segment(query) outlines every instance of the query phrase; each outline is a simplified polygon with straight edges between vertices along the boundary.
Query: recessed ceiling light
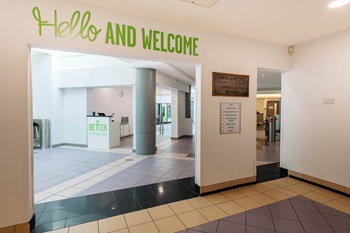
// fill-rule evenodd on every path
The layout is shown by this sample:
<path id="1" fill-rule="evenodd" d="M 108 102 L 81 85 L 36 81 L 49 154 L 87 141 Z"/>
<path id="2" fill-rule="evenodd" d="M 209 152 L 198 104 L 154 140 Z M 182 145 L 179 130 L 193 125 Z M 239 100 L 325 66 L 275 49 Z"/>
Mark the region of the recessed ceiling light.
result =
<path id="1" fill-rule="evenodd" d="M 327 6 L 330 8 L 334 8 L 342 6 L 348 4 L 350 1 L 350 0 L 337 0 L 332 2 Z"/>

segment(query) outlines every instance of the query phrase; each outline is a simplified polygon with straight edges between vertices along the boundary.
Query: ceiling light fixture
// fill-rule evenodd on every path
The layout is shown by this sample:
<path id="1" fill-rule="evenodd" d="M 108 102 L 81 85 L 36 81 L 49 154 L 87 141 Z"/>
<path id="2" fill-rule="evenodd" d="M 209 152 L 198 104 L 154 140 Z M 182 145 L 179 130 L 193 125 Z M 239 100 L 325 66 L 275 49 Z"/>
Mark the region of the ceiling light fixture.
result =
<path id="1" fill-rule="evenodd" d="M 337 0 L 332 2 L 327 6 L 330 8 L 335 8 L 348 4 L 350 1 L 350 0 Z"/>

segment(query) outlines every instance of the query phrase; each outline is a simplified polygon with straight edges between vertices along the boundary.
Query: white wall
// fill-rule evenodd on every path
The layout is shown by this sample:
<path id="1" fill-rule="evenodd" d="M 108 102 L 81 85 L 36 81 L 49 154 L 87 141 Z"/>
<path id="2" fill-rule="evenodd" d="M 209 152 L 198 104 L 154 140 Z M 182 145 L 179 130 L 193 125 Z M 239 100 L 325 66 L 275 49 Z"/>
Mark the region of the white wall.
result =
<path id="1" fill-rule="evenodd" d="M 350 160 L 349 134 L 350 130 L 349 118 L 350 114 L 350 42 L 350 30 L 332 36 L 296 47 L 292 58 L 293 62 L 291 71 L 284 74 L 282 80 L 282 133 L 283 143 L 282 158 L 283 166 L 289 169 L 336 183 L 350 188 L 350 172 L 349 168 Z M 335 104 L 323 104 L 324 98 L 335 98 Z"/>
<path id="2" fill-rule="evenodd" d="M 257 67 L 281 67 L 276 69 L 288 70 L 288 60 L 285 48 L 277 46 L 262 44 L 257 42 L 229 36 L 221 34 L 205 34 L 205 39 L 201 44 L 205 49 L 205 53 L 200 54 L 205 58 L 202 64 L 202 75 L 200 88 L 196 85 L 197 95 L 200 95 L 200 110 L 200 122 L 196 120 L 197 129 L 196 134 L 200 133 L 201 175 L 200 173 L 201 184 L 207 185 L 242 178 L 253 176 L 257 173 L 255 164 L 256 158 L 256 115 Z M 213 71 L 227 73 L 248 74 L 250 79 L 249 92 L 249 98 L 236 98 L 212 96 L 212 89 L 211 76 Z M 241 133 L 237 134 L 221 135 L 219 131 L 220 119 L 220 102 L 236 102 L 241 103 Z"/>
<path id="3" fill-rule="evenodd" d="M 32 134 L 32 101 L 30 75 L 28 68 L 28 45 L 34 45 L 47 48 L 59 48 L 105 55 L 132 57 L 149 60 L 166 60 L 199 64 L 198 69 L 196 87 L 197 100 L 196 117 L 197 130 L 196 141 L 196 183 L 201 186 L 247 177 L 255 175 L 255 166 L 256 148 L 255 144 L 256 98 L 256 85 L 257 67 L 264 67 L 276 70 L 289 70 L 289 57 L 286 51 L 286 47 L 273 45 L 219 33 L 147 18 L 138 17 L 65 0 L 58 1 L 34 0 L 21 1 L 17 0 L 4 0 L 0 12 L 0 22 L 10 22 L 2 24 L 2 31 L 6 36 L 1 36 L 0 51 L 0 106 L 13 114 L 10 119 L 6 116 L 6 123 L 2 128 L 0 143 L 4 163 L 0 163 L 0 180 L 2 187 L 0 194 L 1 217 L 0 227 L 26 222 L 31 218 L 33 213 Z M 198 48 L 199 56 L 195 56 L 146 50 L 142 48 L 141 35 L 137 39 L 137 46 L 132 48 L 106 44 L 104 36 L 99 36 L 97 40 L 93 42 L 79 37 L 75 38 L 65 38 L 55 37 L 54 28 L 43 28 L 43 34 L 39 35 L 38 23 L 31 14 L 34 6 L 39 6 L 43 20 L 53 21 L 54 10 L 57 10 L 59 22 L 70 20 L 74 11 L 78 10 L 82 12 L 90 11 L 92 16 L 90 23 L 103 30 L 102 35 L 105 31 L 107 22 L 123 23 L 134 26 L 139 32 L 141 28 L 148 28 L 171 33 L 195 37 L 199 37 Z M 211 93 L 212 87 L 212 71 L 231 73 L 246 74 L 250 76 L 250 98 L 241 98 L 213 97 Z M 219 110 L 220 102 L 240 102 L 242 106 L 241 134 L 219 135 Z M 5 116 L 1 115 L 1 121 L 5 123 Z"/>
<path id="4" fill-rule="evenodd" d="M 116 121 L 120 121 L 122 116 L 125 117 L 129 117 L 130 134 L 133 134 L 133 98 L 132 87 L 111 87 L 107 88 L 89 88 L 87 92 L 87 112 L 90 116 L 94 110 L 96 113 L 101 112 L 105 113 L 107 115 L 111 115 L 114 113 L 113 119 Z M 129 134 L 127 125 L 126 127 L 125 125 L 124 130 L 125 135 Z M 124 94 L 121 98 L 119 95 L 121 90 Z"/>
<path id="5" fill-rule="evenodd" d="M 60 81 L 59 86 L 60 88 L 81 87 L 101 87 L 123 85 L 131 85 L 135 84 L 135 70 L 127 67 L 111 66 L 106 67 L 80 68 L 75 69 L 63 70 L 60 71 Z"/>
<path id="6" fill-rule="evenodd" d="M 52 101 L 52 105 L 51 110 L 52 108 L 51 123 L 51 144 L 53 145 L 57 145 L 65 143 L 64 132 L 64 96 L 64 89 L 62 89 L 58 88 L 59 80 L 60 78 L 58 70 L 59 62 L 59 58 L 53 56 L 51 59 L 52 59 L 52 86 L 51 91 Z"/>
<path id="7" fill-rule="evenodd" d="M 52 112 L 51 103 L 52 98 L 51 95 L 52 83 L 51 60 L 51 56 L 43 54 L 41 55 L 36 55 L 32 56 L 32 69 L 33 101 L 33 119 L 51 119 L 51 110 Z"/>
<path id="8" fill-rule="evenodd" d="M 167 94 L 169 95 L 157 95 L 156 98 L 156 102 L 159 103 L 171 103 L 172 99 L 171 101 L 171 94 Z"/>
<path id="9" fill-rule="evenodd" d="M 87 118 L 86 120 L 87 112 L 87 93 L 86 88 L 68 88 L 64 90 L 64 140 L 65 143 L 83 145 L 87 145 Z"/>

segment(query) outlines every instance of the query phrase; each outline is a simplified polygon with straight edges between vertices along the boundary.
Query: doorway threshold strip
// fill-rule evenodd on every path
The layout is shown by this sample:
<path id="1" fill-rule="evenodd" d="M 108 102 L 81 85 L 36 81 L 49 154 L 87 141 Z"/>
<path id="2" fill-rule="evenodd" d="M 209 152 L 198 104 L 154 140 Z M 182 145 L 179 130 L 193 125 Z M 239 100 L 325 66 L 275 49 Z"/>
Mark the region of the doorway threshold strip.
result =
<path id="1" fill-rule="evenodd" d="M 297 196 L 292 198 L 281 201 L 251 210 L 227 217 L 208 223 L 187 229 L 176 233 L 226 233 L 230 232 L 243 233 L 277 233 L 281 232 L 290 233 L 343 233 L 350 232 L 350 217 L 349 215 L 334 209 L 302 196 Z"/>

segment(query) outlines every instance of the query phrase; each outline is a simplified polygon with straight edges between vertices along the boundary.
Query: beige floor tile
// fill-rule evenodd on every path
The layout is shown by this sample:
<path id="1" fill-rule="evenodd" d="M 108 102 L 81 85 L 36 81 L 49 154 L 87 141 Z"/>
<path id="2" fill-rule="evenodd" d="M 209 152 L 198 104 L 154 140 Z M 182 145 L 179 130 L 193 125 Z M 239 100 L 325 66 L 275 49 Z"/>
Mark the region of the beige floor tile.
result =
<path id="1" fill-rule="evenodd" d="M 120 230 L 109 232 L 112 233 L 129 233 L 129 232 L 128 228 Z"/>
<path id="2" fill-rule="evenodd" d="M 287 180 L 286 181 L 292 184 L 295 184 L 303 182 L 294 178 L 288 177 L 287 177 L 283 179 Z"/>
<path id="3" fill-rule="evenodd" d="M 285 188 L 279 188 L 281 189 L 277 189 L 275 190 L 285 194 L 290 197 L 294 197 L 300 195 L 296 193 L 289 190 Z"/>
<path id="4" fill-rule="evenodd" d="M 271 181 L 268 182 L 264 182 L 264 185 L 272 189 L 273 190 L 278 189 L 281 187 L 277 185 L 272 183 Z"/>
<path id="5" fill-rule="evenodd" d="M 110 218 L 102 219 L 98 221 L 99 231 L 99 233 L 108 233 L 113 231 L 120 230 L 128 227 L 127 226 L 127 225 L 123 215 L 119 215 L 119 216 L 112 217 Z"/>
<path id="6" fill-rule="evenodd" d="M 195 226 L 203 224 L 208 222 L 208 221 L 201 213 L 196 210 L 192 211 L 180 214 L 177 215 L 182 222 L 186 227 L 186 228 L 190 228 Z"/>
<path id="7" fill-rule="evenodd" d="M 162 205 L 160 206 L 159 206 L 147 209 L 153 220 L 157 220 L 163 218 L 175 215 L 175 214 L 168 205 Z"/>
<path id="8" fill-rule="evenodd" d="M 289 185 L 287 184 L 291 185 L 296 184 L 302 182 L 293 178 L 288 177 L 284 177 L 286 178 L 282 178 L 277 180 L 272 181 L 272 183 L 276 183 L 275 182 L 278 181 L 277 183 L 279 182 L 283 182 L 284 184 L 282 185 L 287 186 Z"/>
<path id="9" fill-rule="evenodd" d="M 199 209 L 198 210 L 204 217 L 210 221 L 213 221 L 222 218 L 227 217 L 228 215 L 218 207 L 214 205 L 215 206 L 211 206 Z"/>
<path id="10" fill-rule="evenodd" d="M 274 203 L 277 201 L 273 199 L 272 198 L 261 193 L 258 194 L 250 196 L 250 198 L 254 199 L 254 200 L 263 205 L 267 205 L 273 203 Z"/>
<path id="11" fill-rule="evenodd" d="M 220 193 L 224 195 L 228 198 L 232 200 L 238 199 L 246 197 L 245 195 L 235 190 L 228 190 Z"/>
<path id="12" fill-rule="evenodd" d="M 262 184 L 256 184 L 251 186 L 249 186 L 256 190 L 260 192 L 263 192 L 270 191 L 273 189 L 269 187 Z"/>
<path id="13" fill-rule="evenodd" d="M 325 203 L 330 201 L 333 200 L 329 198 L 314 192 L 312 192 L 308 193 L 302 195 L 308 198 L 320 203 Z"/>
<path id="14" fill-rule="evenodd" d="M 217 204 L 229 201 L 231 200 L 225 196 L 224 195 L 220 193 L 215 193 L 217 194 L 213 194 L 211 195 L 205 196 L 208 200 L 215 204 Z"/>
<path id="15" fill-rule="evenodd" d="M 264 192 L 264 194 L 278 201 L 284 200 L 289 198 L 289 196 L 276 190 L 271 190 L 273 191 Z"/>
<path id="16" fill-rule="evenodd" d="M 298 194 L 300 195 L 310 192 L 310 191 L 299 186 L 297 186 L 298 184 L 290 186 L 289 186 L 284 189 L 286 189 L 293 192 Z"/>
<path id="17" fill-rule="evenodd" d="M 213 203 L 206 198 L 204 197 L 199 197 L 195 198 L 192 198 L 187 200 L 189 203 L 197 209 L 207 207 L 213 205 Z"/>
<path id="18" fill-rule="evenodd" d="M 222 203 L 217 205 L 222 210 L 229 215 L 232 215 L 246 211 L 245 209 L 233 201 L 229 201 L 229 202 Z"/>
<path id="19" fill-rule="evenodd" d="M 138 211 L 130 213 L 124 215 L 126 220 L 127 225 L 130 227 L 141 224 L 142 224 L 153 221 L 147 210 L 140 210 L 142 211 Z"/>
<path id="20" fill-rule="evenodd" d="M 321 189 L 314 191 L 314 192 L 329 198 L 332 199 L 336 199 L 341 197 L 343 196 L 339 194 L 325 189 Z"/>
<path id="21" fill-rule="evenodd" d="M 181 201 L 168 204 L 173 211 L 177 214 L 178 214 L 194 210 L 196 209 L 187 201 L 185 200 L 183 201 Z"/>
<path id="22" fill-rule="evenodd" d="M 350 205 L 350 198 L 343 196 L 337 199 L 336 200 L 347 205 Z"/>
<path id="23" fill-rule="evenodd" d="M 96 221 L 92 222 L 91 222 L 79 225 L 73 226 L 69 228 L 69 233 L 82 233 L 80 232 L 89 233 L 95 233 L 99 232 L 98 229 L 98 222 Z"/>
<path id="24" fill-rule="evenodd" d="M 237 199 L 233 201 L 235 202 L 245 209 L 248 210 L 256 208 L 263 206 L 262 205 L 251 198 L 249 197 L 244 197 L 246 198 Z"/>
<path id="25" fill-rule="evenodd" d="M 181 231 L 187 228 L 185 226 L 177 216 L 172 216 L 170 217 L 165 218 L 155 221 L 155 223 L 157 227 L 161 233 L 171 233 Z"/>
<path id="26" fill-rule="evenodd" d="M 347 205 L 343 203 L 338 201 L 339 200 L 335 200 L 324 204 L 325 205 L 326 205 L 333 208 L 348 214 L 350 214 L 350 205 Z"/>
<path id="27" fill-rule="evenodd" d="M 282 179 L 281 179 L 277 179 L 279 180 L 275 180 L 271 181 L 271 183 L 280 187 L 281 188 L 286 187 L 291 185 L 293 185 L 286 180 Z"/>
<path id="28" fill-rule="evenodd" d="M 159 233 L 159 231 L 154 222 L 151 222 L 147 223 L 139 225 L 132 227 L 129 228 L 129 232 L 132 233 Z"/>
<path id="29" fill-rule="evenodd" d="M 309 191 L 314 191 L 320 189 L 320 187 L 310 184 L 302 182 L 295 185 L 295 186 L 305 189 Z"/>
<path id="30" fill-rule="evenodd" d="M 249 196 L 257 194 L 261 193 L 260 192 L 256 190 L 251 187 L 247 186 L 248 187 L 243 187 L 235 189 L 237 191 L 245 195 L 245 196 Z"/>

